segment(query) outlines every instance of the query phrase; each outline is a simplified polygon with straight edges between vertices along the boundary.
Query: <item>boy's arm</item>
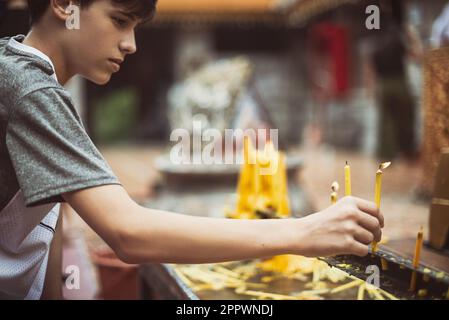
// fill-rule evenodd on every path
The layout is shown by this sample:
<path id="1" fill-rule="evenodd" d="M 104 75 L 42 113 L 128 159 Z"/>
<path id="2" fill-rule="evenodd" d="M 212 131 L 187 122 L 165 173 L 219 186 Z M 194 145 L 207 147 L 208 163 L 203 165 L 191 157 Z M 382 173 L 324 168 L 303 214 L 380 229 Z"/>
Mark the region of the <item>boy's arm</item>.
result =
<path id="1" fill-rule="evenodd" d="M 311 256 L 318 256 L 342 253 L 349 253 L 364 255 L 368 252 L 367 245 L 374 239 L 380 240 L 380 229 L 383 219 L 373 203 L 350 197 L 344 198 L 335 205 L 319 213 L 300 219 L 242 220 L 196 217 L 149 209 L 140 206 L 133 201 L 120 185 L 106 185 L 63 194 L 64 198 L 74 209 L 111 247 L 123 261 L 131 263 L 156 262 L 181 263 L 206 263 L 264 257 L 280 254 L 299 254 Z"/>

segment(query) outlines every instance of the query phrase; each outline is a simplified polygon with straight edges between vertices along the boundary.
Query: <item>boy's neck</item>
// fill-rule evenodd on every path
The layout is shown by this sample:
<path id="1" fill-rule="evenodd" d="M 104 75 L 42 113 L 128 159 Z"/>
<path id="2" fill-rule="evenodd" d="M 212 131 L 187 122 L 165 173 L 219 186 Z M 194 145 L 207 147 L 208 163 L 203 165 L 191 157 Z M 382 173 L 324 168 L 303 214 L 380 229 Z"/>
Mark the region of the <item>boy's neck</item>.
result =
<path id="1" fill-rule="evenodd" d="M 61 85 L 65 85 L 74 75 L 69 72 L 67 64 L 64 58 L 64 55 L 61 47 L 54 39 L 56 38 L 50 38 L 43 33 L 37 28 L 33 27 L 24 40 L 23 44 L 30 46 L 40 51 L 49 57 L 53 64 L 58 81 Z"/>

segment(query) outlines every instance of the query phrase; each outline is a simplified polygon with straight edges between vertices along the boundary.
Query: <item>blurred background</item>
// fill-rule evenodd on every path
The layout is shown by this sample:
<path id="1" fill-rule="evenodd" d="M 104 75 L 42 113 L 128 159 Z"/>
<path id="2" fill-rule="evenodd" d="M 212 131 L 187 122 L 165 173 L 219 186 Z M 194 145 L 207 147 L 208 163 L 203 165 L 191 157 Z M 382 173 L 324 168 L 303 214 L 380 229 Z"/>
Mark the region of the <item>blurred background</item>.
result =
<path id="1" fill-rule="evenodd" d="M 449 146 L 449 2 L 441 0 L 422 1 L 413 0 L 159 0 L 156 18 L 136 32 L 137 53 L 128 57 L 120 72 L 105 86 L 98 86 L 76 77 L 67 85 L 90 135 L 132 197 L 142 204 L 177 210 L 172 204 L 190 184 L 170 175 L 177 192 L 167 189 L 167 173 L 174 173 L 170 165 L 158 165 L 156 160 L 166 155 L 171 145 L 170 134 L 176 127 L 191 130 L 192 120 L 198 120 L 207 128 L 274 128 L 279 130 L 279 145 L 289 156 L 301 159 L 289 179 L 297 188 L 291 196 L 299 200 L 298 217 L 329 206 L 330 185 L 335 180 L 343 184 L 343 168 L 346 161 L 351 164 L 354 195 L 373 200 L 375 171 L 381 161 L 392 161 L 392 166 L 384 173 L 382 208 L 386 217 L 385 235 L 387 239 L 414 237 L 421 224 L 428 233 L 428 223 L 437 169 L 442 149 Z M 101 242 L 75 215 L 69 214 L 66 230 L 66 247 L 65 264 L 84 260 L 96 281 L 87 281 L 84 292 L 66 292 L 67 298 L 88 297 L 107 297 L 107 290 L 99 279 L 98 270 L 106 257 L 98 254 Z M 0 37 L 28 33 L 27 1 L 2 1 L 0 5 Z M 201 211 L 206 200 L 200 183 L 191 196 L 198 201 L 192 207 Z M 224 200 L 214 198 L 208 206 L 222 213 Z M 228 186 L 231 191 L 237 186 L 232 183 Z"/>

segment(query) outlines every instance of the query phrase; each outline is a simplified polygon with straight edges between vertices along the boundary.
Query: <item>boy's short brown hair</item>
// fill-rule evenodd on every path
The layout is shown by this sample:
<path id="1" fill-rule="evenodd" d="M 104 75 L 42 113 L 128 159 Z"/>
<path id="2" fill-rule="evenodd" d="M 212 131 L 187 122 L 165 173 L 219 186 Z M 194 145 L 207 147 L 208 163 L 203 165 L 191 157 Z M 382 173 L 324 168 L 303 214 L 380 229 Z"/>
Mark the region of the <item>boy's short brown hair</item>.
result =
<path id="1" fill-rule="evenodd" d="M 151 20 L 155 13 L 157 0 L 110 0 L 114 3 L 123 8 L 136 19 L 140 19 L 146 21 Z M 30 14 L 31 24 L 37 23 L 41 18 L 45 12 L 49 5 L 50 0 L 28 0 L 28 6 Z M 77 0 L 81 8 L 84 8 L 90 5 L 90 4 L 96 0 Z"/>

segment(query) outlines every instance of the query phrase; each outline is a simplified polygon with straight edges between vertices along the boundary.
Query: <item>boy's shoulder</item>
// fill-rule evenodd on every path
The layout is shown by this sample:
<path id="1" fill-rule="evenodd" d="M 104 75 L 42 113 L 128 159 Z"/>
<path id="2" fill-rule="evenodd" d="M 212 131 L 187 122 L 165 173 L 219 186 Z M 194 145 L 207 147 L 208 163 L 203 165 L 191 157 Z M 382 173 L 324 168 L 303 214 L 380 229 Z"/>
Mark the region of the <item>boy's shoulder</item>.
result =
<path id="1" fill-rule="evenodd" d="M 52 66 L 46 61 L 38 57 L 11 46 L 11 37 L 0 39 L 0 77 L 3 81 L 0 82 L 0 92 L 2 92 L 2 98 L 7 105 L 13 105 L 23 97 L 32 92 L 40 89 L 47 88 L 64 89 L 51 77 L 54 72 Z"/>

